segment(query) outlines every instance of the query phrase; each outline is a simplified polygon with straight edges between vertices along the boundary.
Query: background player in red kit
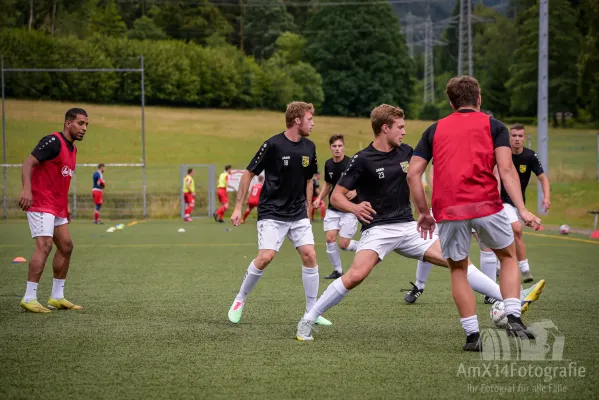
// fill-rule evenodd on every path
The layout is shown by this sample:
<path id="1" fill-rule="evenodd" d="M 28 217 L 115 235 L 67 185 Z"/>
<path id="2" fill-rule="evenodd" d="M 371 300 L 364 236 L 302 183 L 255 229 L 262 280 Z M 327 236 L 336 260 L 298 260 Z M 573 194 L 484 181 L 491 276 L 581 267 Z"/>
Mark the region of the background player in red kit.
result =
<path id="1" fill-rule="evenodd" d="M 324 201 L 321 199 L 317 204 L 316 201 L 319 197 L 320 193 L 320 173 L 317 171 L 312 180 L 313 186 L 313 196 L 314 196 L 312 200 L 313 206 L 311 213 L 311 221 L 314 221 L 315 216 L 316 208 L 319 208 L 320 210 L 321 219 L 324 220 L 326 213 L 326 209 Z"/>
<path id="2" fill-rule="evenodd" d="M 105 182 L 103 178 L 103 174 L 105 165 L 103 164 L 98 164 L 98 169 L 93 175 L 92 179 L 93 183 L 92 194 L 95 207 L 94 214 L 94 224 L 102 224 L 101 220 L 99 219 L 100 215 L 100 210 L 103 203 L 103 190 L 105 187 Z"/>
<path id="3" fill-rule="evenodd" d="M 252 210 L 258 206 L 260 196 L 263 184 L 264 178 L 262 175 L 259 175 L 258 178 L 259 183 L 253 185 L 250 191 L 250 195 L 247 202 L 248 207 L 244 213 L 242 218 L 241 223 L 245 223 L 246 219 Z"/>
<path id="4" fill-rule="evenodd" d="M 80 310 L 84 307 L 73 304 L 64 298 L 64 285 L 68 270 L 73 247 L 67 224 L 70 220 L 70 208 L 68 204 L 68 195 L 71 178 L 75 170 L 77 149 L 73 142 L 82 140 L 88 125 L 88 115 L 83 109 L 73 108 L 66 112 L 63 130 L 44 137 L 22 165 L 22 180 L 23 188 L 19 204 L 22 209 L 26 211 L 32 236 L 37 243 L 30 261 L 26 293 L 20 303 L 21 307 L 32 312 L 50 312 L 50 309 L 69 309 Z M 37 301 L 37 287 L 47 259 L 55 243 L 57 249 L 53 261 L 53 286 L 47 309 Z"/>

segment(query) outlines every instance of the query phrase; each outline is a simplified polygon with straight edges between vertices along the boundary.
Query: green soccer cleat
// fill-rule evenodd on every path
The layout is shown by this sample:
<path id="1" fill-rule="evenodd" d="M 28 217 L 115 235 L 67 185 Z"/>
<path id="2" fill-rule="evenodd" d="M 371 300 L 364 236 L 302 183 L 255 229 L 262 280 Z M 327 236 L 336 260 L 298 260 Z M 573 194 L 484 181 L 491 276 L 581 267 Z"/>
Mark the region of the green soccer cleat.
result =
<path id="1" fill-rule="evenodd" d="M 244 306 L 244 302 L 240 301 L 236 299 L 230 309 L 228 313 L 228 317 L 229 321 L 235 324 L 239 323 L 240 322 Z"/>
<path id="2" fill-rule="evenodd" d="M 316 325 L 327 326 L 331 326 L 332 324 L 332 322 L 328 320 L 321 315 L 321 316 L 318 317 L 315 322 Z"/>

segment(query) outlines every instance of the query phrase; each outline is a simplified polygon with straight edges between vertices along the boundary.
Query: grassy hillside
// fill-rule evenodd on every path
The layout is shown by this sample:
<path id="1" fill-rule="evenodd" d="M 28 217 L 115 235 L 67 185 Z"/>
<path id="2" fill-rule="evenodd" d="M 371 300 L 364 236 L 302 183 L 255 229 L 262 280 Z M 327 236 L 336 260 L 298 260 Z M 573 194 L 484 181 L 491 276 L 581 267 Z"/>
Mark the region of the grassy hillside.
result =
<path id="1" fill-rule="evenodd" d="M 167 199 L 169 210 L 155 210 L 153 216 L 175 214 L 178 206 L 179 172 L 181 163 L 201 163 L 216 164 L 218 173 L 224 164 L 229 163 L 236 168 L 244 168 L 262 142 L 269 136 L 284 130 L 284 113 L 260 111 L 243 111 L 147 107 L 146 112 L 146 142 L 149 194 Z M 8 100 L 6 104 L 7 130 L 7 163 L 21 163 L 42 136 L 52 131 L 61 130 L 64 112 L 71 106 L 82 106 L 90 114 L 90 126 L 84 141 L 79 144 L 78 163 L 137 163 L 141 161 L 141 107 Z M 567 223 L 573 226 L 591 227 L 592 221 L 585 211 L 599 208 L 599 185 L 597 181 L 597 155 L 596 132 L 590 130 L 552 129 L 550 133 L 550 178 L 553 184 L 553 211 L 544 219 L 551 224 Z M 315 127 L 310 138 L 316 143 L 321 163 L 330 156 L 328 149 L 328 137 L 334 133 L 346 134 L 347 153 L 351 154 L 368 145 L 372 137 L 369 119 L 362 118 L 322 117 L 315 115 Z M 117 193 L 129 193 L 134 197 L 140 193 L 142 171 L 138 168 L 128 169 L 106 169 L 105 177 L 109 184 L 106 196 Z M 430 121 L 408 120 L 406 142 L 414 146 Z M 19 170 L 11 169 L 8 173 L 8 195 L 14 204 L 20 185 Z M 77 192 L 87 194 L 90 190 L 92 168 L 78 170 Z M 530 208 L 535 210 L 536 193 L 534 177 L 527 196 Z M 536 143 L 536 127 L 530 127 L 527 133 L 532 137 L 533 149 Z M 206 180 L 198 177 L 198 185 L 205 185 Z"/>

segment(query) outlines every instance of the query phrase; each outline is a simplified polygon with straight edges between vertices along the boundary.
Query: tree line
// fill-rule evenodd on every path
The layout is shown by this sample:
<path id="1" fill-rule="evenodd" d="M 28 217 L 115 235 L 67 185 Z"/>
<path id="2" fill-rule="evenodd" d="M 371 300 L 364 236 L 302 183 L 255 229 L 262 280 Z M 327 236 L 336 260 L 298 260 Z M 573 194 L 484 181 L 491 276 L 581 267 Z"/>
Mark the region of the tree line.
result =
<path id="1" fill-rule="evenodd" d="M 402 105 L 410 115 L 433 118 L 449 111 L 443 92 L 445 83 L 457 70 L 457 26 L 451 24 L 442 33 L 442 44 L 434 47 L 437 104 L 423 105 L 423 56 L 410 58 L 398 17 L 391 5 L 375 0 L 364 0 L 347 5 L 345 0 L 328 0 L 322 4 L 316 0 L 130 0 L 0 0 L 0 8 L 7 11 L 0 14 L 0 53 L 6 57 L 7 66 L 49 67 L 59 65 L 73 67 L 114 67 L 135 65 L 135 57 L 144 55 L 146 62 L 146 95 L 149 104 L 280 109 L 291 99 L 312 101 L 323 114 L 363 116 L 375 105 L 384 102 Z M 484 22 L 475 24 L 473 29 L 474 71 L 482 86 L 485 108 L 500 116 L 534 117 L 536 113 L 536 85 L 538 46 L 538 0 L 511 0 L 508 13 L 500 14 L 491 8 L 478 4 L 472 12 Z M 549 104 L 552 115 L 571 116 L 582 122 L 599 121 L 599 3 L 595 0 L 551 0 L 549 10 Z M 12 74 L 7 74 L 7 96 L 65 98 L 95 101 L 139 102 L 140 82 L 128 74 Z"/>

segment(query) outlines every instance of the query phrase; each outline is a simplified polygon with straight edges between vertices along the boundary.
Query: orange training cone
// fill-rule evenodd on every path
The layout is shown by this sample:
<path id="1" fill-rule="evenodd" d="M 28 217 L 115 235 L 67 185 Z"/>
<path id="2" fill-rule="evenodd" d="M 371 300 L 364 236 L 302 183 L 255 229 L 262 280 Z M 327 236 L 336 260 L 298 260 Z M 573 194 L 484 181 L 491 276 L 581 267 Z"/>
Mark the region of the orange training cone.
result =
<path id="1" fill-rule="evenodd" d="M 21 257 L 16 257 L 13 261 L 13 263 L 23 263 L 27 261 L 25 258 Z"/>

